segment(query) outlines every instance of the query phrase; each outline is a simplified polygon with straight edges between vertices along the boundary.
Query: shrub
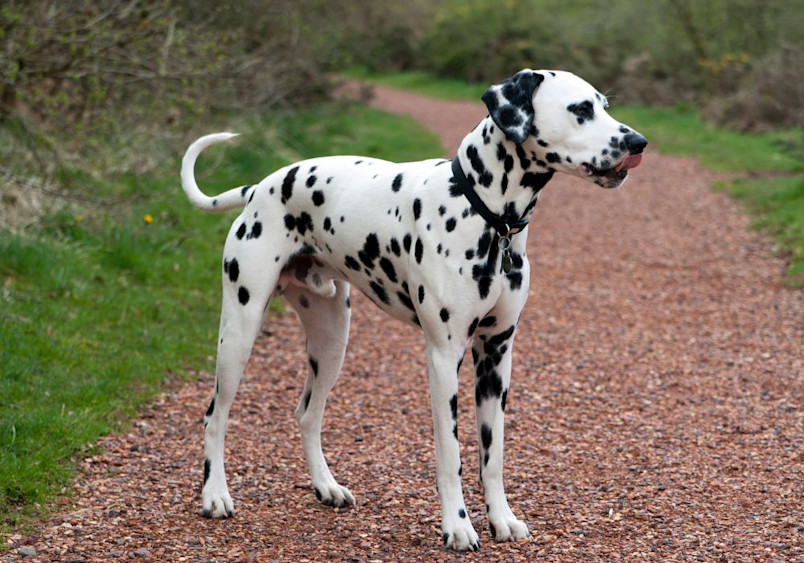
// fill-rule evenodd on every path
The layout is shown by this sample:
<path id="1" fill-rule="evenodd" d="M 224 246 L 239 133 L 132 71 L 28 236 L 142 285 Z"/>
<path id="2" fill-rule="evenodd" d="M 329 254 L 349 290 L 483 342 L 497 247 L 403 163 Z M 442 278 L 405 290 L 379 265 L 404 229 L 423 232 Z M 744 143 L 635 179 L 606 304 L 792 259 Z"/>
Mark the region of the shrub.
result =
<path id="1" fill-rule="evenodd" d="M 772 52 L 754 63 L 732 93 L 722 98 L 711 99 L 704 107 L 703 116 L 708 119 L 742 131 L 758 132 L 781 128 L 804 127 L 804 51 L 787 45 L 776 51 Z"/>

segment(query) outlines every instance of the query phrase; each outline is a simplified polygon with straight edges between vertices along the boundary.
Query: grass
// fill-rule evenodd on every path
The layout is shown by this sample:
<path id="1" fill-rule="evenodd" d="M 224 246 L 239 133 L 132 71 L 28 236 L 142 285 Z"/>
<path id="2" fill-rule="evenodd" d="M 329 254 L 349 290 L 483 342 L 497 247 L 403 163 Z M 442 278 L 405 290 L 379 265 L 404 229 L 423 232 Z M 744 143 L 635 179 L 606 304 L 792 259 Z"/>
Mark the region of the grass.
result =
<path id="1" fill-rule="evenodd" d="M 0 468 L 0 533 L 47 514 L 73 477 L 76 459 L 93 451 L 97 437 L 121 428 L 170 379 L 186 378 L 189 370 L 212 371 L 219 308 L 220 252 L 233 216 L 206 215 L 191 207 L 178 185 L 179 154 L 173 154 L 146 178 L 124 173 L 98 181 L 76 169 L 67 173 L 84 178 L 85 190 L 101 199 L 115 198 L 121 203 L 112 210 L 65 208 L 47 218 L 38 228 L 15 234 L 0 230 Z M 302 112 L 287 113 L 268 119 L 239 120 L 232 128 L 244 134 L 239 139 L 206 152 L 198 164 L 199 184 L 211 193 L 259 180 L 278 167 L 298 158 L 329 154 L 355 153 L 403 161 L 440 155 L 439 140 L 408 119 L 354 106 L 329 105 Z M 206 397 L 199 397 L 199 411 L 203 410 Z"/>
<path id="2" fill-rule="evenodd" d="M 489 86 L 485 84 L 468 84 L 462 80 L 446 78 L 437 78 L 425 72 L 412 71 L 388 74 L 380 73 L 370 73 L 362 69 L 357 68 L 349 70 L 346 74 L 351 78 L 385 86 L 402 89 L 423 95 L 448 100 L 464 100 L 479 101 L 482 95 Z"/>
<path id="3" fill-rule="evenodd" d="M 688 104 L 670 108 L 618 107 L 615 97 L 612 101 L 612 115 L 642 132 L 661 153 L 696 157 L 702 166 L 718 171 L 750 177 L 723 182 L 715 188 L 725 190 L 744 204 L 756 228 L 774 237 L 781 253 L 790 263 L 785 282 L 794 287 L 804 288 L 804 131 L 792 130 L 763 134 L 745 134 L 720 128 L 702 121 L 697 110 Z M 456 80 L 440 79 L 421 72 L 386 74 L 371 74 L 354 69 L 349 75 L 368 82 L 401 88 L 421 94 L 440 98 L 479 101 L 486 86 L 467 84 Z"/>

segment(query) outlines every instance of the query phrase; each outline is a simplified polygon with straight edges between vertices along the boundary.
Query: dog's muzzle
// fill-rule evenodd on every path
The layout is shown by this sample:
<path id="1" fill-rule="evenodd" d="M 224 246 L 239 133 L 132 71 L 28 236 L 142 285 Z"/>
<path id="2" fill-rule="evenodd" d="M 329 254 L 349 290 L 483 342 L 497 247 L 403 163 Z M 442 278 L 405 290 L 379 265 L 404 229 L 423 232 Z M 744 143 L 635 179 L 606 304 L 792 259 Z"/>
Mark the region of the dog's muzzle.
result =
<path id="1" fill-rule="evenodd" d="M 593 177 L 593 181 L 597 184 L 605 188 L 612 188 L 619 187 L 627 176 L 629 170 L 636 167 L 641 163 L 643 150 L 647 146 L 648 142 L 644 136 L 634 132 L 625 135 L 623 142 L 628 153 L 620 162 L 611 168 L 601 169 L 587 163 L 583 165 L 588 176 Z"/>

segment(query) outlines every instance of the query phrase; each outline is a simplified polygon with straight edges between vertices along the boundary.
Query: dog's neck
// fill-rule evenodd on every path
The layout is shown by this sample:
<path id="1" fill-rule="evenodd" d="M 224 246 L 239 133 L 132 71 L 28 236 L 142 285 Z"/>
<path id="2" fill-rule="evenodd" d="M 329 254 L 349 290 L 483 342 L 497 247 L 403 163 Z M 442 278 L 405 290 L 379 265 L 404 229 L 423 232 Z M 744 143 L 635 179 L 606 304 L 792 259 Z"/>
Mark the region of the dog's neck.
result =
<path id="1" fill-rule="evenodd" d="M 534 142 L 529 138 L 524 147 L 508 139 L 490 117 L 486 117 L 462 142 L 458 151 L 458 156 L 461 167 L 474 190 L 489 210 L 507 222 L 529 221 L 534 209 L 540 189 L 551 179 L 553 172 L 528 146 Z"/>

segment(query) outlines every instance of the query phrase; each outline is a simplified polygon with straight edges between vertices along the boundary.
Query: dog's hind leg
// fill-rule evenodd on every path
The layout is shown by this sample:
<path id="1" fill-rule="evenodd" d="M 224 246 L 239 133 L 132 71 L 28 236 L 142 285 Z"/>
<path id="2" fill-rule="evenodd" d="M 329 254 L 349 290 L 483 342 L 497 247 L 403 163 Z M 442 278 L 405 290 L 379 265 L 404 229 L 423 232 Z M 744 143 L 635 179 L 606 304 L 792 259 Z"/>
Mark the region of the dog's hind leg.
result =
<path id="1" fill-rule="evenodd" d="M 310 471 L 315 494 L 322 503 L 329 506 L 355 505 L 355 499 L 350 491 L 336 482 L 330 471 L 323 454 L 321 444 L 321 433 L 324 410 L 328 394 L 334 385 L 341 369 L 348 340 L 350 321 L 349 283 L 335 280 L 336 294 L 331 297 L 320 295 L 301 287 L 289 285 L 285 295 L 298 314 L 305 331 L 307 341 L 306 348 L 308 364 L 308 373 L 303 392 L 295 413 L 299 426 L 304 452 Z"/>
<path id="2" fill-rule="evenodd" d="M 227 487 L 224 465 L 224 444 L 229 415 L 240 380 L 262 323 L 265 307 L 279 279 L 279 266 L 275 270 L 257 269 L 252 270 L 245 265 L 258 263 L 259 247 L 251 241 L 251 248 L 245 248 L 230 236 L 224 256 L 223 298 L 217 357 L 215 393 L 204 418 L 205 427 L 204 448 L 205 455 L 204 470 L 204 484 L 202 492 L 202 516 L 216 518 L 232 517 L 234 513 L 233 503 Z"/>

